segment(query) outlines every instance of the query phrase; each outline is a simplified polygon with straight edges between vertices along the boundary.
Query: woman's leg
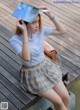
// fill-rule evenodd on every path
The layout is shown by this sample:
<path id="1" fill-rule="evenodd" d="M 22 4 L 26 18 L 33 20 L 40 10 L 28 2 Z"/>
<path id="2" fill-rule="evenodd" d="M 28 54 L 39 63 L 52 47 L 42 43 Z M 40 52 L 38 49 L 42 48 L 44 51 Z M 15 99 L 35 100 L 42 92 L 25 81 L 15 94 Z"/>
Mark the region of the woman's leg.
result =
<path id="1" fill-rule="evenodd" d="M 68 110 L 69 110 L 70 105 L 70 101 L 68 92 L 65 86 L 61 80 L 53 89 L 53 91 L 54 89 L 56 93 L 60 96 Z"/>
<path id="2" fill-rule="evenodd" d="M 53 103 L 55 107 L 55 110 L 67 110 L 67 109 L 62 100 L 60 96 L 52 89 L 51 89 L 49 90 L 48 90 L 39 94 L 38 95 L 47 99 Z"/>

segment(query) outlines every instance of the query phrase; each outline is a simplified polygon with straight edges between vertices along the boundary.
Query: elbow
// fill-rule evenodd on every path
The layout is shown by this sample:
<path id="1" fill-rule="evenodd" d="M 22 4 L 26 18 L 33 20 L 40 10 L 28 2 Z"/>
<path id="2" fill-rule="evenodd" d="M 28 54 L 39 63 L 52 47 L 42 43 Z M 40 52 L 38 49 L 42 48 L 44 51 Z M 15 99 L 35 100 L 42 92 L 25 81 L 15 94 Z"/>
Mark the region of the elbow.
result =
<path id="1" fill-rule="evenodd" d="M 25 57 L 23 58 L 24 60 L 29 62 L 30 61 L 30 57 Z"/>
<path id="2" fill-rule="evenodd" d="M 62 35 L 66 33 L 68 31 L 65 29 L 61 31 L 60 32 L 61 36 Z"/>

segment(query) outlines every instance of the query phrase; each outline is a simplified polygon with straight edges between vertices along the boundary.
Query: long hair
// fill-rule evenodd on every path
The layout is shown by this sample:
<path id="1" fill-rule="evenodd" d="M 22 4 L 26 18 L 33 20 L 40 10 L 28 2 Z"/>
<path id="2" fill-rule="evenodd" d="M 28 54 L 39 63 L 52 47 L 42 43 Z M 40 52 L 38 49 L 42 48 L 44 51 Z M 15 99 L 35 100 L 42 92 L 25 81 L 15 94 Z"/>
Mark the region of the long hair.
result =
<path id="1" fill-rule="evenodd" d="M 41 16 L 42 15 L 38 14 L 39 18 L 39 29 L 40 33 L 42 29 L 42 23 Z M 21 35 L 22 33 L 22 31 L 17 25 L 15 33 L 17 35 Z M 29 22 L 25 22 L 26 26 L 28 23 Z"/>

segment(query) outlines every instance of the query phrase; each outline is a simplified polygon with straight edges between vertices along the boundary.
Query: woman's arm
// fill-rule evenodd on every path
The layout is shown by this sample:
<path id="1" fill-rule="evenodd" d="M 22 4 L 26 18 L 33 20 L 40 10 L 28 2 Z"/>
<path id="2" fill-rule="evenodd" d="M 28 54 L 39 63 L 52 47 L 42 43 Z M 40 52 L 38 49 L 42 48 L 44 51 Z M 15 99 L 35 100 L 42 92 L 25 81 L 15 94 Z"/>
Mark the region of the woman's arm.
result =
<path id="1" fill-rule="evenodd" d="M 44 14 L 47 15 L 54 24 L 56 28 L 55 30 L 54 28 L 51 34 L 52 35 L 58 35 L 63 34 L 67 31 L 66 30 L 62 24 L 60 22 L 57 17 L 53 16 L 49 10 L 47 9 L 49 8 L 43 7 L 39 9 L 46 10 L 48 11 L 43 11 Z"/>
<path id="2" fill-rule="evenodd" d="M 60 22 L 57 17 L 51 15 L 51 12 L 48 16 L 50 19 L 54 24 L 56 28 L 57 29 L 54 29 L 51 35 L 58 35 L 66 33 L 66 29 L 64 27 Z"/>
<path id="3" fill-rule="evenodd" d="M 22 57 L 24 60 L 29 61 L 30 59 L 30 49 L 28 43 L 27 29 L 27 28 L 24 22 L 22 20 L 22 24 L 21 25 L 18 21 L 17 25 L 20 29 L 21 28 L 23 34 L 22 43 L 22 50 L 19 54 L 21 58 Z"/>
<path id="4" fill-rule="evenodd" d="M 23 32 L 23 38 L 22 45 L 23 43 L 22 48 L 22 52 L 20 54 L 22 58 L 23 56 L 23 59 L 29 61 L 30 59 L 30 49 L 28 43 L 27 31 L 25 29 Z"/>

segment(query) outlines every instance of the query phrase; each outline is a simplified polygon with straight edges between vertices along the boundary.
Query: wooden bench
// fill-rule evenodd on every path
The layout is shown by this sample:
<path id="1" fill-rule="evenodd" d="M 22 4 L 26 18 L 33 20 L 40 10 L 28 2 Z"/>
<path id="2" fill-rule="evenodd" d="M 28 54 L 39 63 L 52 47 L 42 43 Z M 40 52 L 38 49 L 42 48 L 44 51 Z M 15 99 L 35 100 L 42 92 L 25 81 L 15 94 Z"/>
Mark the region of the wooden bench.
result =
<path id="1" fill-rule="evenodd" d="M 26 110 L 37 102 L 41 99 L 41 97 L 34 95 L 33 95 L 28 92 L 26 92 L 23 90 L 22 89 L 20 85 L 20 79 L 19 72 L 21 65 L 20 59 L 19 57 L 15 55 L 15 53 L 11 47 L 10 46 L 8 41 L 11 37 L 13 34 L 7 29 L 2 26 L 0 26 L 0 73 L 1 71 L 0 78 L 1 78 L 0 81 L 1 82 L 0 85 L 0 92 L 1 90 L 0 96 L 0 100 L 3 101 L 8 102 L 9 104 L 9 110 Z M 68 71 L 64 68 L 62 68 L 63 76 L 63 81 L 67 80 L 68 75 Z"/>

